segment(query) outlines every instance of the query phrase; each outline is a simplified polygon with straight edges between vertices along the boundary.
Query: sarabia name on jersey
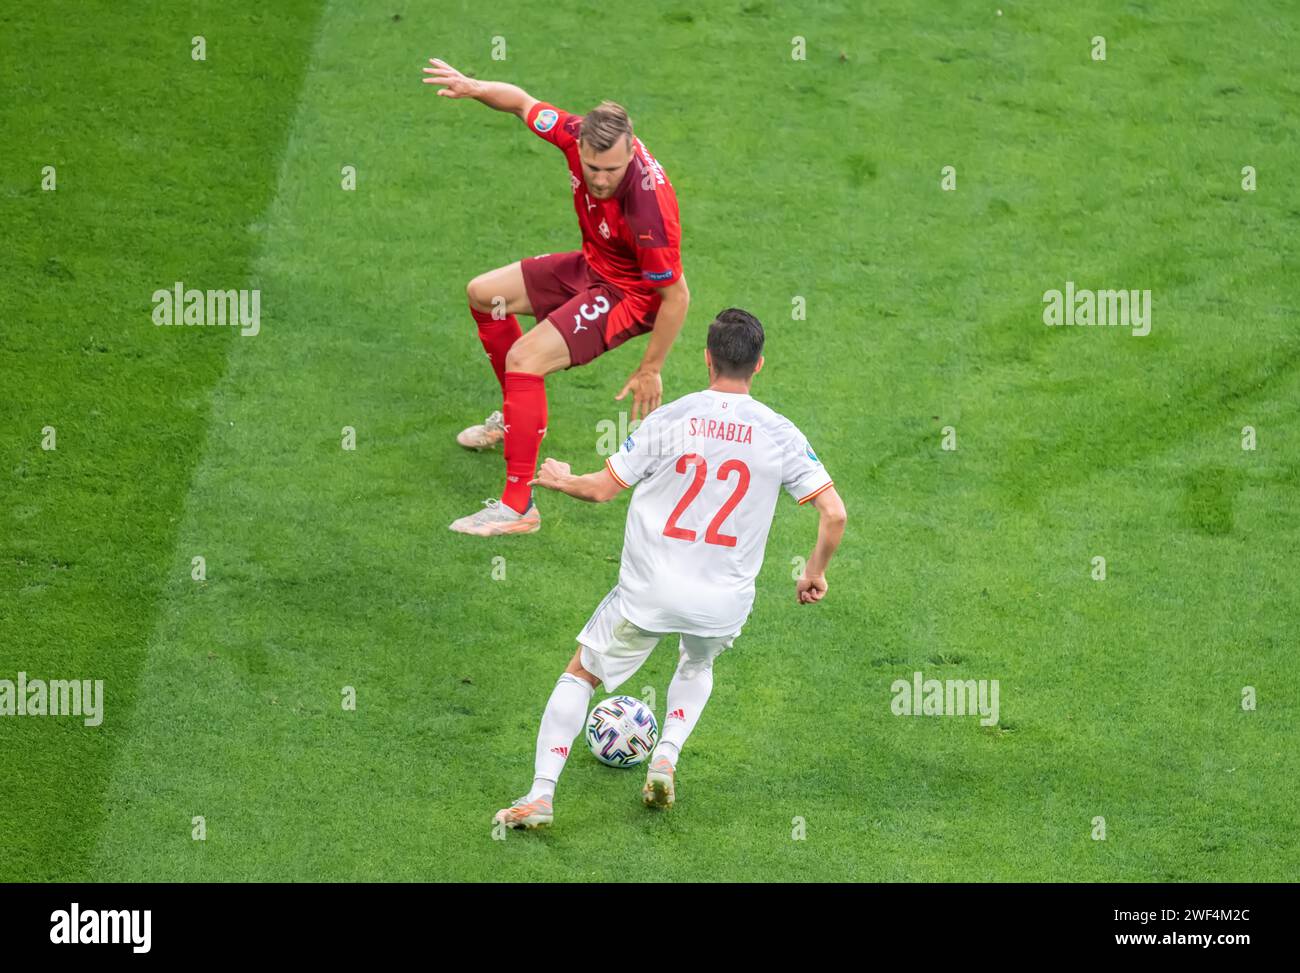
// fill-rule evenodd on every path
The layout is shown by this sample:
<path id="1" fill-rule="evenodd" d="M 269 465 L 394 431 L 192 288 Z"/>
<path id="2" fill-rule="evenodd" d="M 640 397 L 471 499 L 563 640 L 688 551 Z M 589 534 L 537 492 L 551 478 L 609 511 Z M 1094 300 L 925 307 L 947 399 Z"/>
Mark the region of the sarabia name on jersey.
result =
<path id="1" fill-rule="evenodd" d="M 752 426 L 747 424 L 700 418 L 690 417 L 688 425 L 688 436 L 694 438 L 709 438 L 745 444 L 752 443 Z"/>
<path id="2" fill-rule="evenodd" d="M 563 150 L 569 167 L 575 208 L 583 238 L 583 254 L 594 273 L 624 292 L 651 291 L 682 279 L 680 250 L 681 232 L 676 194 L 665 172 L 639 138 L 633 137 L 633 157 L 618 188 L 609 200 L 593 199 L 587 191 L 578 145 L 582 118 L 540 101 L 529 112 L 525 123 L 534 134 Z"/>

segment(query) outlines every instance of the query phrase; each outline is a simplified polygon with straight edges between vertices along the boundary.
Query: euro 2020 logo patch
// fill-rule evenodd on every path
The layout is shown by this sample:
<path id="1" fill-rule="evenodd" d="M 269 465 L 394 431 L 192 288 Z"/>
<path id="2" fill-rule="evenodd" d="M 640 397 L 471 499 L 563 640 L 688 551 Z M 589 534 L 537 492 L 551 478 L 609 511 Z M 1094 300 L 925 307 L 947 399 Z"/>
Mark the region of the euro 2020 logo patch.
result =
<path id="1" fill-rule="evenodd" d="M 816 463 L 820 463 L 820 460 L 812 448 L 810 443 L 806 443 L 806 453 L 809 458 Z"/>
<path id="2" fill-rule="evenodd" d="M 553 110 L 547 109 L 541 111 L 537 116 L 534 123 L 535 129 L 539 132 L 544 133 L 549 131 L 554 127 L 558 120 L 558 113 Z"/>
<path id="3" fill-rule="evenodd" d="M 634 445 L 634 441 L 632 436 L 628 436 L 623 445 L 624 450 L 630 453 L 632 450 Z"/>

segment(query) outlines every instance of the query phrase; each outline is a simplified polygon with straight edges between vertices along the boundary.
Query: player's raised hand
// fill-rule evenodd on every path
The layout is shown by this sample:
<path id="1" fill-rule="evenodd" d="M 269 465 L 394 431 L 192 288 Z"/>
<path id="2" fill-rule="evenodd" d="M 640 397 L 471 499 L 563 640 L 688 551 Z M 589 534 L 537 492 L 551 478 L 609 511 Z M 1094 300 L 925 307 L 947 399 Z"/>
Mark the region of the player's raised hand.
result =
<path id="1" fill-rule="evenodd" d="M 629 378 L 620 393 L 615 397 L 616 401 L 622 401 L 630 390 L 633 394 L 633 406 L 631 419 L 635 421 L 648 415 L 660 405 L 662 400 L 662 380 L 659 372 L 638 367 Z"/>
<path id="2" fill-rule="evenodd" d="M 824 575 L 812 578 L 800 577 L 796 583 L 797 600 L 799 604 L 810 604 L 820 601 L 825 595 L 828 589 Z"/>
<path id="3" fill-rule="evenodd" d="M 528 486 L 539 486 L 553 490 L 561 490 L 565 480 L 571 477 L 571 468 L 570 464 L 547 457 L 534 479 L 529 482 Z"/>
<path id="4" fill-rule="evenodd" d="M 427 76 L 423 79 L 423 83 L 439 85 L 438 95 L 453 98 L 474 97 L 477 90 L 478 82 L 466 76 L 442 60 L 435 58 L 429 58 L 431 67 L 422 68 Z"/>

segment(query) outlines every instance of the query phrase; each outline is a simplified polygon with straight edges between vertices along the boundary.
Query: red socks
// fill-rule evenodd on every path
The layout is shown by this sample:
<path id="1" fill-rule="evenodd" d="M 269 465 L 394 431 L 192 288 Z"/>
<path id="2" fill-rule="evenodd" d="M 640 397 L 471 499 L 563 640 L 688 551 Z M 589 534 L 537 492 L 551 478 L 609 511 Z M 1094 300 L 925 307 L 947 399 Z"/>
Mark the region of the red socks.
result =
<path id="1" fill-rule="evenodd" d="M 495 320 L 490 313 L 471 308 L 471 313 L 478 326 L 478 334 L 502 388 L 504 400 L 503 413 L 506 430 L 504 444 L 507 472 L 506 484 L 500 500 L 521 514 L 530 506 L 532 492 L 527 482 L 534 477 L 542 438 L 547 422 L 547 406 L 543 376 L 526 373 L 505 371 L 506 353 L 523 332 L 514 315 Z"/>
<path id="2" fill-rule="evenodd" d="M 499 382 L 504 390 L 505 384 L 505 361 L 508 350 L 521 335 L 522 330 L 515 316 L 510 315 L 502 319 L 494 319 L 491 313 L 479 311 L 471 307 L 471 313 L 478 326 L 478 333 L 483 346 L 489 357 Z"/>
<path id="3" fill-rule="evenodd" d="M 547 405 L 543 376 L 520 372 L 503 372 L 505 440 L 504 449 L 507 472 L 506 482 L 501 501 L 519 513 L 525 512 L 531 501 L 531 489 L 528 484 L 535 474 L 542 438 L 546 430 L 547 418 Z"/>

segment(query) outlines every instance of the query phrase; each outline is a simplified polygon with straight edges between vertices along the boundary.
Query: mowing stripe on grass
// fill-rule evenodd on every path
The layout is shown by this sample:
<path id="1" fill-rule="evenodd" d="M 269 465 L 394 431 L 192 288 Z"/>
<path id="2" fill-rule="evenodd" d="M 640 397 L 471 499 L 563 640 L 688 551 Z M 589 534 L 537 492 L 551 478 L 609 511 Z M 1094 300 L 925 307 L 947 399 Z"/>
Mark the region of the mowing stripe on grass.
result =
<path id="1" fill-rule="evenodd" d="M 174 6 L 91 2 L 15 5 L 0 15 L 0 131 L 4 132 L 0 203 L 5 240 L 0 285 L 0 535 L 0 678 L 104 680 L 105 714 L 100 727 L 57 718 L 0 720 L 0 780 L 8 782 L 0 806 L 0 881 L 67 879 L 83 873 L 98 831 L 108 767 L 131 721 L 136 682 L 158 611 L 159 579 L 169 570 L 179 514 L 208 420 L 209 394 L 237 337 L 226 329 L 160 329 L 150 323 L 151 294 L 180 280 L 199 287 L 245 288 L 258 235 L 254 222 L 269 201 L 276 164 L 297 93 L 318 1 L 291 0 L 269 13 L 203 0 L 179 13 Z M 191 59 L 195 34 L 206 36 L 207 61 Z"/>
<path id="2" fill-rule="evenodd" d="M 413 662 L 385 645 L 385 631 L 411 621 L 433 636 L 437 609 L 431 600 L 384 604 L 385 578 L 427 552 L 426 504 L 409 472 L 420 460 L 423 403 L 411 396 L 435 370 L 433 351 L 419 340 L 418 310 L 426 300 L 425 285 L 410 262 L 391 275 L 385 254 L 407 219 L 402 179 L 415 180 L 428 160 L 413 156 L 397 159 L 395 173 L 372 129 L 380 122 L 368 106 L 399 83 L 418 87 L 417 28 L 351 5 L 332 2 L 324 12 L 256 265 L 255 279 L 262 291 L 262 333 L 236 345 L 214 396 L 205 450 L 192 484 L 173 557 L 160 625 L 150 645 L 129 745 L 116 765 L 97 856 L 98 874 L 120 878 L 221 879 L 359 875 L 375 877 L 374 857 L 401 857 L 408 849 L 363 847 L 378 797 L 410 780 L 410 764 L 384 764 L 400 751 L 382 715 L 386 696 L 407 698 L 429 683 L 427 678 L 405 683 Z M 355 846 L 325 845 L 316 840 L 321 814 L 353 821 Z M 360 690 L 356 714 L 343 711 L 341 693 L 348 684 Z M 342 190 L 342 166 L 357 167 L 359 191 Z M 194 555 L 206 558 L 206 581 L 191 581 L 189 565 Z M 192 841 L 193 817 L 206 818 L 207 840 Z M 356 451 L 343 450 L 344 426 L 356 428 Z M 404 522 L 405 530 L 388 537 L 384 531 Z M 383 125 L 412 121 L 385 115 Z"/>

